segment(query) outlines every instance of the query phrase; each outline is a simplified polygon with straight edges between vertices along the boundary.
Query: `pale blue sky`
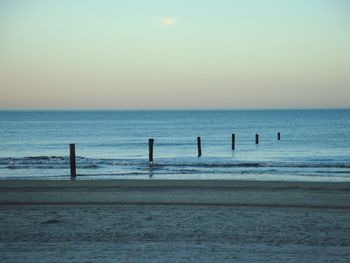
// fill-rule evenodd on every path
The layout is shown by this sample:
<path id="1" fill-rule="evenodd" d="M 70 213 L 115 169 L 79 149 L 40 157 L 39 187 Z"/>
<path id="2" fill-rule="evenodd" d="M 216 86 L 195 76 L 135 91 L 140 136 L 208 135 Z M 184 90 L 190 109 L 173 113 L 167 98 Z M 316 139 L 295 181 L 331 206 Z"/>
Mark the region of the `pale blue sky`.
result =
<path id="1" fill-rule="evenodd" d="M 284 1 L 276 0 L 236 1 L 232 0 L 140 1 L 8 1 L 0 0 L 0 108 L 92 108 L 96 109 L 171 108 L 317 108 L 350 107 L 350 1 L 342 0 L 305 0 Z"/>

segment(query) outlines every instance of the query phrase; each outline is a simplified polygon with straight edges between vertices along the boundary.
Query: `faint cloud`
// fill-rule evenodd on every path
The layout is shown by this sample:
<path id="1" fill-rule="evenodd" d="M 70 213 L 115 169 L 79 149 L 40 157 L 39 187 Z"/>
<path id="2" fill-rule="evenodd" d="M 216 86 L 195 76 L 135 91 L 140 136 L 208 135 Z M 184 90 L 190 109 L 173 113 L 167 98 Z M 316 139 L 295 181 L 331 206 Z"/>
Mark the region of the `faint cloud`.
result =
<path id="1" fill-rule="evenodd" d="M 175 20 L 177 19 L 171 18 L 164 18 L 161 20 L 161 24 L 164 26 L 171 26 L 175 25 L 177 21 Z"/>

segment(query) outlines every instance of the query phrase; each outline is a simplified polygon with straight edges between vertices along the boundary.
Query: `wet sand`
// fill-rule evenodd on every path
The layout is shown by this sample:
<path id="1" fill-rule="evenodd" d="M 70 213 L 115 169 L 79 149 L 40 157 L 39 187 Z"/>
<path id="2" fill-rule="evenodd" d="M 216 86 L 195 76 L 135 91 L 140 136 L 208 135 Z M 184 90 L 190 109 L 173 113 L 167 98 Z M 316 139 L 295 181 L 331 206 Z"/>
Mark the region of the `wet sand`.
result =
<path id="1" fill-rule="evenodd" d="M 350 262 L 350 185 L 346 183 L 303 183 L 271 182 L 215 181 L 80 181 L 0 181 L 0 262 L 185 262 Z"/>
<path id="2" fill-rule="evenodd" d="M 259 206 L 302 207 L 311 207 L 350 208 L 350 183 L 328 183 L 294 182 L 239 181 L 211 180 L 96 180 L 85 181 L 81 180 L 70 181 L 56 180 L 9 180 L 0 181 L 0 204 L 121 204 L 155 204 L 220 205 Z"/>

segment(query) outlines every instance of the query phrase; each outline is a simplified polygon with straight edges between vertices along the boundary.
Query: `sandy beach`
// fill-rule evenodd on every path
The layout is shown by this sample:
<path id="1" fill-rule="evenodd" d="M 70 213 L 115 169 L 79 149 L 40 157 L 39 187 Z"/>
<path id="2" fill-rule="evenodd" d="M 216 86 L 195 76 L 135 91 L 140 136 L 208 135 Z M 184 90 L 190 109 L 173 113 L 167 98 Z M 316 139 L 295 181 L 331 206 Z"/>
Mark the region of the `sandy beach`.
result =
<path id="1" fill-rule="evenodd" d="M 15 204 L 157 204 L 180 205 L 211 205 L 244 206 L 272 206 L 289 207 L 350 208 L 350 183 L 286 182 L 246 181 L 212 180 L 76 180 L 72 181 L 66 180 L 2 180 L 0 184 L 0 204 L 4 205 Z"/>
<path id="2" fill-rule="evenodd" d="M 2 262 L 51 262 L 214 262 L 350 262 L 350 185 L 345 183 L 252 182 L 245 181 L 178 181 L 144 180 L 78 181 L 0 181 L 0 196 L 0 242 Z"/>

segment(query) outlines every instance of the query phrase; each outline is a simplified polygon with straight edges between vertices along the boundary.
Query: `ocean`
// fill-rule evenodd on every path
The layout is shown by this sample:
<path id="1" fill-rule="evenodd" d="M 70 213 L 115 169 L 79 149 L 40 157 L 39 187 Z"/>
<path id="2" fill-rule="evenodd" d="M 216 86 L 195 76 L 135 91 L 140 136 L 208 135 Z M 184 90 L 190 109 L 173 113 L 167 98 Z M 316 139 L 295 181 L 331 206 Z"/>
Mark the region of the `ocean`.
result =
<path id="1" fill-rule="evenodd" d="M 350 109 L 343 110 L 209 110 L 147 111 L 0 111 L 0 179 L 69 179 L 69 143 L 76 143 L 77 180 L 84 179 L 204 179 L 251 180 L 290 181 L 313 181 L 350 182 Z M 148 160 L 148 138 L 154 138 L 154 161 L 150 164 Z M 197 156 L 197 136 L 201 136 L 202 148 L 202 157 Z M 235 151 L 231 149 L 232 133 L 236 135 Z M 259 133 L 259 144 L 255 144 L 255 136 Z M 281 132 L 281 140 L 277 140 L 277 132 Z"/>

